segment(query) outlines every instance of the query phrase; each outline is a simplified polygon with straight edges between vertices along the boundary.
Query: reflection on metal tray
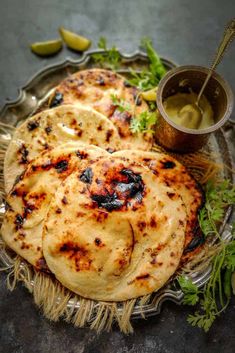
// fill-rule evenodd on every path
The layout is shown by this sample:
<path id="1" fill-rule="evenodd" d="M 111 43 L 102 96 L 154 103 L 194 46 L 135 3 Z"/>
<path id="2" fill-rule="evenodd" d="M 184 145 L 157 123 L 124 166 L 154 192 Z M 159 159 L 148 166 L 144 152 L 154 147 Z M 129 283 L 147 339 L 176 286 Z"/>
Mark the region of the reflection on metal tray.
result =
<path id="1" fill-rule="evenodd" d="M 91 54 L 103 51 L 90 51 L 78 61 L 67 60 L 59 64 L 46 68 L 35 75 L 19 92 L 18 100 L 9 102 L 3 107 L 0 113 L 0 120 L 11 125 L 16 125 L 39 109 L 45 101 L 51 91 L 61 80 L 79 70 L 90 68 L 95 66 L 91 58 Z M 235 122 L 229 121 L 223 129 L 221 129 L 211 136 L 207 149 L 216 156 L 216 162 L 227 165 L 230 168 L 224 168 L 221 173 L 222 178 L 230 179 L 233 183 L 233 176 L 231 171 L 235 157 L 235 148 L 234 144 L 235 136 Z M 183 298 L 183 294 L 172 281 L 161 290 L 152 294 L 149 303 L 140 308 L 137 301 L 132 314 L 132 318 L 139 318 L 145 315 L 145 317 L 155 315 L 159 313 L 163 302 L 169 300 L 174 302 L 180 304 Z M 130 55 L 122 54 L 122 64 L 118 72 L 127 75 L 130 67 L 139 70 L 145 68 L 148 61 L 146 54 L 139 52 Z M 231 225 L 235 216 L 229 207 L 221 231 L 224 237 L 229 237 L 231 234 Z M 210 275 L 210 266 L 205 272 L 194 274 L 192 281 L 200 287 L 207 281 Z M 11 268 L 11 264 L 8 257 L 7 258 L 0 253 L 0 260 L 6 268 L 6 270 Z M 163 58 L 162 60 L 166 68 L 170 69 L 176 66 L 174 63 Z M 68 306 L 74 306 L 74 301 L 68 302 Z M 4 208 L 1 206 L 0 212 L 4 213 Z M 79 302 L 77 302 L 75 307 L 79 307 Z M 25 266 L 23 260 L 21 266 Z M 31 286 L 35 285 L 32 281 Z"/>

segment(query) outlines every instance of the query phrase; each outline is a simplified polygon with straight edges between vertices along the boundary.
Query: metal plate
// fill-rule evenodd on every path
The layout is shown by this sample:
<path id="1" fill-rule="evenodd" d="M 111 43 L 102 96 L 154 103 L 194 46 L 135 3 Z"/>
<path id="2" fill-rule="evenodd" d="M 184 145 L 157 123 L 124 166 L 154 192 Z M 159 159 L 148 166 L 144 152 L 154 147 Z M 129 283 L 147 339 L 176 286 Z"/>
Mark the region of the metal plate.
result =
<path id="1" fill-rule="evenodd" d="M 0 120 L 5 123 L 17 126 L 20 122 L 36 112 L 44 103 L 53 88 L 69 75 L 79 70 L 96 67 L 91 57 L 92 53 L 103 52 L 102 51 L 91 51 L 87 53 L 78 61 L 73 61 L 69 59 L 61 63 L 46 68 L 35 75 L 23 88 L 19 90 L 19 96 L 17 100 L 8 102 L 2 109 L 0 113 Z M 218 130 L 215 134 L 211 136 L 207 149 L 216 155 L 216 161 L 221 164 L 225 164 L 230 168 L 224 168 L 221 173 L 221 178 L 230 179 L 234 183 L 232 171 L 235 149 L 234 143 L 235 139 L 235 122 L 229 121 L 223 129 Z M 137 318 L 155 315 L 159 313 L 163 302 L 169 300 L 179 304 L 182 302 L 183 294 L 177 287 L 175 282 L 171 281 L 162 289 L 157 292 L 152 294 L 149 303 L 140 307 L 137 301 L 132 314 L 132 319 Z M 140 52 L 136 52 L 130 55 L 121 54 L 122 60 L 122 64 L 118 72 L 127 76 L 130 67 L 137 71 L 145 68 L 148 63 L 148 59 L 145 53 Z M 227 211 L 221 230 L 221 234 L 226 238 L 231 236 L 231 225 L 235 216 L 230 207 Z M 209 278 L 211 270 L 209 266 L 208 269 L 202 273 L 196 273 L 192 278 L 193 282 L 199 287 L 203 286 Z M 6 257 L 0 251 L 0 260 L 7 271 L 11 267 L 11 259 Z M 173 62 L 163 58 L 162 60 L 165 66 L 170 69 L 176 66 Z M 75 303 L 71 299 L 67 306 L 79 307 L 79 302 Z M 2 137 L 9 139 L 7 132 L 2 132 Z M 3 205 L 0 209 L 0 213 L 4 213 Z M 21 266 L 26 266 L 23 260 Z M 35 285 L 32 281 L 31 286 Z M 119 310 L 122 310 L 121 305 Z"/>

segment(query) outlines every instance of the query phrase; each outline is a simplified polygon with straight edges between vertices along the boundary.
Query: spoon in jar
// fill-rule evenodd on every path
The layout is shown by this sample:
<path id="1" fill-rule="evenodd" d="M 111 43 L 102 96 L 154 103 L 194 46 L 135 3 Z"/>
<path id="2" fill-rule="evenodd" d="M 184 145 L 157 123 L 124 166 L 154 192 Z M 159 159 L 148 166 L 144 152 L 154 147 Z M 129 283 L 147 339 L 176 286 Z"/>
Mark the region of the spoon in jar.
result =
<path id="1" fill-rule="evenodd" d="M 182 125 L 188 128 L 192 128 L 197 129 L 201 122 L 203 115 L 203 110 L 200 106 L 199 103 L 203 93 L 214 71 L 217 66 L 221 61 L 225 52 L 229 45 L 233 40 L 235 36 L 235 17 L 227 25 L 223 37 L 219 46 L 216 53 L 215 58 L 209 70 L 206 78 L 198 95 L 195 103 L 185 105 L 179 112 L 178 115 L 181 119 Z"/>

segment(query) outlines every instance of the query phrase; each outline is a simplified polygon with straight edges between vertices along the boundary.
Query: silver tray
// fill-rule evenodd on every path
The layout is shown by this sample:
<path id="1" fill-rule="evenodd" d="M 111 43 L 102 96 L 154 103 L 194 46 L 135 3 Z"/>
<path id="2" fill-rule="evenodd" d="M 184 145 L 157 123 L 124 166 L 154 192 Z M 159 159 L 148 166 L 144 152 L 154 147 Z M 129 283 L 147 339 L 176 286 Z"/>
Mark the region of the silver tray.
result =
<path id="1" fill-rule="evenodd" d="M 79 70 L 93 67 L 97 67 L 92 60 L 91 55 L 98 52 L 102 53 L 103 51 L 88 51 L 82 58 L 76 61 L 68 59 L 58 64 L 46 68 L 36 74 L 24 87 L 20 89 L 18 98 L 5 104 L 0 112 L 0 120 L 5 123 L 17 126 L 19 122 L 25 119 L 36 112 L 43 104 L 52 90 L 61 80 Z M 222 178 L 230 179 L 234 184 L 232 170 L 235 158 L 235 122 L 229 121 L 224 127 L 211 136 L 208 144 L 207 149 L 217 156 L 216 161 L 222 164 L 226 164 L 229 168 L 224 168 L 221 173 Z M 140 307 L 137 301 L 132 314 L 132 319 L 151 316 L 160 313 L 163 302 L 168 300 L 180 304 L 183 298 L 183 292 L 177 287 L 177 283 L 173 280 L 168 283 L 165 287 L 157 292 L 152 294 L 149 303 Z M 130 67 L 135 68 L 136 71 L 143 69 L 148 63 L 148 59 L 145 53 L 139 51 L 132 54 L 121 54 L 122 60 L 122 64 L 118 72 L 127 75 Z M 232 206 L 227 210 L 225 218 L 220 230 L 223 237 L 226 238 L 231 236 L 232 225 L 235 215 L 232 211 Z M 209 278 L 211 269 L 209 265 L 206 271 L 192 275 L 193 282 L 199 287 L 203 286 Z M 12 265 L 10 259 L 0 252 L 0 260 L 6 270 L 10 270 Z M 177 66 L 169 60 L 161 58 L 166 68 L 170 69 Z M 9 135 L 4 131 L 0 133 L 5 139 L 9 139 Z M 72 299 L 67 305 L 74 307 L 74 302 Z M 0 208 L 0 213 L 4 213 L 3 203 Z M 79 302 L 76 302 L 75 307 L 79 308 Z M 21 266 L 26 266 L 23 260 Z M 32 280 L 31 285 L 35 285 Z M 121 305 L 119 310 L 122 310 Z"/>

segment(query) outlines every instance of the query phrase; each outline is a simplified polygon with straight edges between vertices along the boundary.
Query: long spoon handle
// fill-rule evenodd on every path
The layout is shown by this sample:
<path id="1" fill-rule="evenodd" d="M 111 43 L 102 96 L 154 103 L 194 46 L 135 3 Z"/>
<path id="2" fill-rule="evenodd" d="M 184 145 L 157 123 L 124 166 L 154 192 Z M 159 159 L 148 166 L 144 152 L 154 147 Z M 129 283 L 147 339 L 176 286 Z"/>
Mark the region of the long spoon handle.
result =
<path id="1" fill-rule="evenodd" d="M 226 50 L 233 40 L 235 36 L 235 18 L 233 18 L 227 25 L 222 39 L 217 51 L 215 58 L 209 70 L 208 74 L 200 91 L 197 100 L 197 106 L 199 102 L 203 92 L 207 84 L 213 73 L 213 72 L 217 66 L 221 61 Z"/>

